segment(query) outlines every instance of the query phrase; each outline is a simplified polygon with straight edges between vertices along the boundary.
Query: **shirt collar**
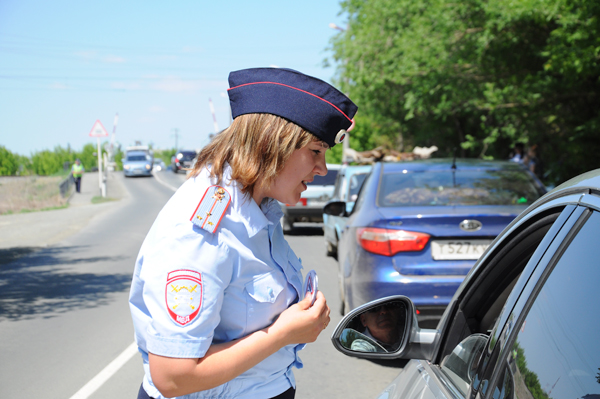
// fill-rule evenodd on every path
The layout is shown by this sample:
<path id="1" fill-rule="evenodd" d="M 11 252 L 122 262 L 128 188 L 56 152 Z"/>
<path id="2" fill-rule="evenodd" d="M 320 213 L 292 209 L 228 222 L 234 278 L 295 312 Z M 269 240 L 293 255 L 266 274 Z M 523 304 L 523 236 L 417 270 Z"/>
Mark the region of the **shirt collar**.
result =
<path id="1" fill-rule="evenodd" d="M 243 223 L 247 230 L 250 238 L 269 225 L 277 225 L 283 215 L 283 213 L 278 202 L 269 198 L 264 199 L 260 207 L 249 195 L 242 193 L 240 186 L 237 182 L 231 179 L 231 167 L 227 164 L 223 172 L 223 184 L 230 188 L 230 193 L 232 196 L 232 210 L 239 214 Z"/>

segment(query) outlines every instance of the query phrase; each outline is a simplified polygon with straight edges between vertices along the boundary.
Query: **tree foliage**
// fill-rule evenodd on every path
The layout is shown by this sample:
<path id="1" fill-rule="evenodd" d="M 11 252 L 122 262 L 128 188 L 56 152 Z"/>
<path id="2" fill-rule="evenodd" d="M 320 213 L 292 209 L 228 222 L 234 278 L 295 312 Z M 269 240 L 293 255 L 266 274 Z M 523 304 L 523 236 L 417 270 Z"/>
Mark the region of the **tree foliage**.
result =
<path id="1" fill-rule="evenodd" d="M 60 146 L 56 146 L 53 150 L 44 150 L 35 152 L 29 157 L 13 153 L 4 147 L 0 145 L 0 175 L 38 175 L 43 176 L 68 173 L 69 169 L 78 157 L 88 172 L 89 170 L 97 166 L 97 146 L 88 142 L 81 151 L 74 151 L 68 146 L 64 148 Z"/>
<path id="2" fill-rule="evenodd" d="M 559 182 L 585 171 L 599 167 L 600 135 L 600 2 L 595 0 L 469 0 L 454 2 L 439 0 L 343 0 L 341 5 L 348 18 L 347 30 L 333 38 L 331 51 L 338 68 L 336 82 L 359 106 L 356 131 L 352 136 L 352 146 L 360 150 L 377 143 L 408 152 L 414 146 L 439 146 L 438 155 L 452 155 L 456 150 L 461 156 L 504 159 L 516 142 L 538 145 L 538 154 L 545 162 L 548 182 Z"/>
<path id="3" fill-rule="evenodd" d="M 0 145 L 0 176 L 6 176 L 15 175 L 18 170 L 18 160 L 17 156 L 3 146 Z"/>

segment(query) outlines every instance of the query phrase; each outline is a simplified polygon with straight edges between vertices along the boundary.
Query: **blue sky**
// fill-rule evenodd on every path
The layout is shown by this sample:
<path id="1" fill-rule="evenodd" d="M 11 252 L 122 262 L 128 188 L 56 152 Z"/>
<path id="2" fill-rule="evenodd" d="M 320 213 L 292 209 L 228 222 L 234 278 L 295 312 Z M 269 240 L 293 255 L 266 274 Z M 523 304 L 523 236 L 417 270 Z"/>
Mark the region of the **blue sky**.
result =
<path id="1" fill-rule="evenodd" d="M 95 143 L 88 135 L 96 120 L 100 120 L 109 133 L 113 133 L 115 114 L 119 114 L 115 139 L 124 146 L 131 145 L 137 140 L 158 148 L 175 147 L 175 128 L 180 148 L 200 148 L 208 142 L 208 135 L 215 130 L 208 99 L 213 101 L 218 128 L 223 129 L 230 124 L 228 101 L 226 97 L 227 78 L 230 71 L 252 67 L 275 66 L 291 68 L 330 82 L 334 75 L 334 67 L 323 68 L 323 60 L 331 54 L 327 49 L 330 39 L 338 32 L 328 26 L 332 22 L 344 28 L 346 19 L 337 0 L 270 1 L 132 1 L 0 0 L 0 144 L 15 153 L 29 156 L 32 152 L 67 145 L 78 151 L 88 142 Z"/>

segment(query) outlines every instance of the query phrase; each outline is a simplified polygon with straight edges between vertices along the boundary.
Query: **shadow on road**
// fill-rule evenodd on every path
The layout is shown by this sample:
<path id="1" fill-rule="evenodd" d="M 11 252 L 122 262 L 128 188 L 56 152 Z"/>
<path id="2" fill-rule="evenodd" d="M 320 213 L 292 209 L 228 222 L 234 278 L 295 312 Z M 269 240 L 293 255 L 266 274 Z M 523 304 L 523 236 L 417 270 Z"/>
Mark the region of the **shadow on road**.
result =
<path id="1" fill-rule="evenodd" d="M 108 256 L 81 258 L 70 258 L 74 252 L 81 250 L 81 247 L 55 247 L 51 248 L 16 248 L 0 250 L 0 317 L 0 321 L 5 320 L 15 321 L 40 317 L 49 318 L 76 309 L 95 307 L 107 303 L 109 294 L 129 290 L 132 274 L 108 274 L 78 273 L 71 268 L 62 266 L 82 265 L 99 262 L 110 262 L 122 260 L 122 257 L 112 257 Z"/>

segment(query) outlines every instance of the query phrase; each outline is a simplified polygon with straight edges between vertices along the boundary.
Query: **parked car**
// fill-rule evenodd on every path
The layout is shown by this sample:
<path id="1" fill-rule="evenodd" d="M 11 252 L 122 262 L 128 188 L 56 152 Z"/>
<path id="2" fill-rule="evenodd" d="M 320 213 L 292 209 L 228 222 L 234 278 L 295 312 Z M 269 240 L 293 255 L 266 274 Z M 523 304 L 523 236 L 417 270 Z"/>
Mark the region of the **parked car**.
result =
<path id="1" fill-rule="evenodd" d="M 144 151 L 127 151 L 125 158 L 122 159 L 124 176 L 126 177 L 135 176 L 148 176 L 152 175 L 153 159 L 151 155 Z"/>
<path id="2" fill-rule="evenodd" d="M 194 160 L 197 155 L 195 151 L 190 150 L 184 151 L 178 151 L 176 155 L 172 159 L 172 169 L 174 173 L 179 173 L 179 171 L 191 168 Z"/>
<path id="3" fill-rule="evenodd" d="M 155 158 L 153 162 L 153 170 L 160 171 L 165 170 L 166 168 L 165 162 L 161 159 L 159 158 Z"/>
<path id="4" fill-rule="evenodd" d="M 366 304 L 350 312 L 338 325 L 332 336 L 333 345 L 346 355 L 372 359 L 410 359 L 399 374 L 378 397 L 389 399 L 456 399 L 469 398 L 492 399 L 571 398 L 600 398 L 600 344 L 596 335 L 600 328 L 600 297 L 597 292 L 600 275 L 600 247 L 597 243 L 600 232 L 600 169 L 575 177 L 551 191 L 521 213 L 493 242 L 471 270 L 453 297 L 436 329 L 422 329 L 417 320 L 416 306 L 410 298 L 399 296 L 380 299 Z M 373 314 L 388 320 L 388 328 L 371 335 L 364 325 Z"/>
<path id="5" fill-rule="evenodd" d="M 346 203 L 346 215 L 333 215 L 323 214 L 323 226 L 326 250 L 327 255 L 337 258 L 337 250 L 339 238 L 344 230 L 347 220 L 347 214 L 351 213 L 353 206 L 363 182 L 372 167 L 371 165 L 349 166 L 345 165 L 338 171 L 334 187 L 333 195 L 330 201 L 342 201 Z"/>
<path id="6" fill-rule="evenodd" d="M 307 190 L 302 193 L 300 201 L 296 204 L 286 204 L 280 203 L 284 215 L 282 218 L 282 224 L 284 232 L 290 232 L 296 222 L 306 222 L 319 223 L 323 221 L 323 207 L 331 198 L 333 194 L 336 177 L 341 165 L 335 164 L 327 164 L 328 173 L 325 176 L 315 175 L 313 181 L 307 184 Z"/>
<path id="7" fill-rule="evenodd" d="M 340 271 L 340 293 L 344 312 L 379 298 L 399 294 L 409 296 L 415 304 L 421 321 L 429 320 L 436 323 L 460 284 L 475 262 L 498 234 L 522 211 L 546 192 L 542 183 L 522 165 L 505 161 L 485 161 L 470 159 L 430 159 L 418 161 L 393 163 L 376 163 L 362 188 L 339 244 L 338 256 Z M 325 214 L 346 215 L 346 203 L 333 201 L 325 207 Z"/>

